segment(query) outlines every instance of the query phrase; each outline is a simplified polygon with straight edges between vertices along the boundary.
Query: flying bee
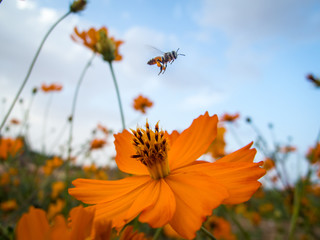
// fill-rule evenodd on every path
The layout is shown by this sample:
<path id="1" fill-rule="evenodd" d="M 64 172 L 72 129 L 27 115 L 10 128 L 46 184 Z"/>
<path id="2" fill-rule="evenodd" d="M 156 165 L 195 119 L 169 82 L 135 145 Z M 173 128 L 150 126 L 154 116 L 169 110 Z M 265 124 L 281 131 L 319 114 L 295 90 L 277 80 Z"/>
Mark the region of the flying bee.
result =
<path id="1" fill-rule="evenodd" d="M 157 64 L 158 67 L 160 67 L 160 71 L 158 75 L 163 74 L 166 70 L 168 61 L 171 65 L 174 61 L 179 55 L 184 56 L 186 55 L 178 53 L 179 49 L 179 47 L 176 51 L 166 52 L 167 53 L 162 52 L 163 54 L 163 56 L 158 56 L 154 58 L 153 58 L 147 62 L 147 64 L 152 65 Z"/>

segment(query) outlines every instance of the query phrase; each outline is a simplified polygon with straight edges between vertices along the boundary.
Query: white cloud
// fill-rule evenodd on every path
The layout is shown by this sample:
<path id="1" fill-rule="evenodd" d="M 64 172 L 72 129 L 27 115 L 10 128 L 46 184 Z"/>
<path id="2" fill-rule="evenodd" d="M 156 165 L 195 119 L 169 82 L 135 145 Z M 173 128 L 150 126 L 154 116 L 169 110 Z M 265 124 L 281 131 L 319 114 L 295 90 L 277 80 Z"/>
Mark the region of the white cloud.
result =
<path id="1" fill-rule="evenodd" d="M 291 38 L 304 38 L 316 35 L 319 39 L 320 34 L 314 29 L 319 29 L 320 23 L 318 1 L 314 0 L 301 1 L 297 0 L 267 1 L 244 0 L 240 1 L 235 0 L 219 1 L 204 0 L 202 13 L 198 15 L 199 22 L 205 26 L 210 26 L 220 30 L 229 36 L 248 41 L 277 36 Z"/>

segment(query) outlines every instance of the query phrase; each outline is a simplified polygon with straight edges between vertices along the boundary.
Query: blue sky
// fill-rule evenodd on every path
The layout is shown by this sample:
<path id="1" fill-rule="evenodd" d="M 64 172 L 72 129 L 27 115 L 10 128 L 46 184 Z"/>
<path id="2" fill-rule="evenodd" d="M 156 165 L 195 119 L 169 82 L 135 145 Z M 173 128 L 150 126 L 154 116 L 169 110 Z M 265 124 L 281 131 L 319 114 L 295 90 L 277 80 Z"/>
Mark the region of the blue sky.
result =
<path id="1" fill-rule="evenodd" d="M 111 35 L 126 42 L 119 48 L 124 60 L 114 65 L 121 92 L 127 123 L 134 127 L 136 123 L 143 124 L 146 117 L 153 123 L 159 121 L 163 128 L 170 130 L 176 129 L 181 130 L 189 126 L 192 120 L 207 111 L 211 114 L 218 114 L 239 112 L 242 118 L 236 128 L 244 143 L 255 139 L 255 134 L 243 121 L 249 115 L 267 136 L 267 124 L 273 122 L 278 141 L 285 142 L 288 136 L 292 136 L 294 145 L 298 145 L 301 156 L 314 142 L 320 127 L 319 89 L 315 89 L 305 78 L 308 72 L 320 77 L 320 2 L 315 0 L 300 1 L 296 0 L 270 1 L 265 0 L 191 1 L 120 1 L 103 0 L 90 1 L 85 11 L 69 17 L 56 28 L 46 43 L 22 96 L 27 100 L 33 87 L 45 82 L 61 82 L 64 86 L 63 92 L 56 94 L 50 110 L 51 123 L 56 132 L 63 126 L 70 111 L 71 99 L 80 71 L 90 57 L 90 51 L 71 41 L 70 36 L 75 25 L 81 30 L 86 30 L 91 27 L 107 26 Z M 68 9 L 68 1 L 30 0 L 4 0 L 0 6 L 1 52 L 0 88 L 1 97 L 5 97 L 10 102 L 26 72 L 35 50 L 48 27 Z M 99 122 L 116 130 L 121 128 L 119 112 L 117 108 L 115 92 L 108 66 L 97 57 L 88 72 L 81 88 L 75 122 L 76 138 L 79 143 L 89 135 L 93 127 Z M 151 45 L 164 51 L 179 50 L 187 56 L 178 58 L 173 64 L 169 65 L 166 73 L 158 76 L 158 68 L 145 64 L 148 60 L 157 55 L 147 47 Z M 48 97 L 40 93 L 32 109 L 32 129 L 36 132 L 37 126 L 42 125 L 44 108 Z M 132 110 L 132 101 L 138 94 L 142 94 L 154 101 L 155 105 L 145 117 Z M 229 134 L 230 144 L 228 148 L 233 150 L 237 147 Z M 19 108 L 11 115 L 19 118 Z"/>

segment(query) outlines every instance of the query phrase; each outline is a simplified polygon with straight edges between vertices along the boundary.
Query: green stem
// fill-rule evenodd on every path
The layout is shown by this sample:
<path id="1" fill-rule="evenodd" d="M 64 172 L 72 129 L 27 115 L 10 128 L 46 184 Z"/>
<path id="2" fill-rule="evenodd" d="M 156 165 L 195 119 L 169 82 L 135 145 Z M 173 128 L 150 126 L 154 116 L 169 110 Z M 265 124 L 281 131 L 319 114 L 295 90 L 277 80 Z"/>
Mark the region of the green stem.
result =
<path id="1" fill-rule="evenodd" d="M 112 64 L 112 62 L 109 62 L 109 64 L 113 80 L 116 90 L 118 102 L 121 116 L 122 124 L 122 128 L 124 131 L 125 127 L 125 123 L 123 111 L 121 101 L 120 94 L 118 86 L 114 72 Z"/>
<path id="2" fill-rule="evenodd" d="M 158 228 L 155 233 L 153 237 L 153 240 L 157 240 L 159 237 L 162 230 L 162 228 Z"/>
<path id="3" fill-rule="evenodd" d="M 207 229 L 202 226 L 201 226 L 200 230 L 211 239 L 213 240 L 217 240 L 216 239 Z"/>
<path id="4" fill-rule="evenodd" d="M 48 101 L 47 106 L 45 110 L 44 117 L 43 129 L 42 136 L 42 154 L 44 154 L 45 156 L 46 151 L 45 147 L 46 135 L 47 126 L 48 120 L 49 110 L 51 106 L 53 97 L 52 93 L 48 93 L 50 94 Z"/>
<path id="5" fill-rule="evenodd" d="M 297 222 L 299 215 L 301 201 L 301 197 L 303 192 L 303 182 L 301 181 L 299 181 L 296 186 L 295 188 L 294 197 L 294 204 L 293 213 L 291 219 L 289 233 L 289 239 L 295 239 L 296 235 L 295 237 L 294 234 Z"/>
<path id="6" fill-rule="evenodd" d="M 72 149 L 71 144 L 72 146 L 73 127 L 74 117 L 76 107 L 77 97 L 78 99 L 79 90 L 84 78 L 86 72 L 91 65 L 93 60 L 95 56 L 95 54 L 94 52 L 92 56 L 89 60 L 85 66 L 81 74 L 76 87 L 73 99 L 72 106 L 71 114 L 69 118 L 70 123 L 70 127 L 68 145 L 68 160 L 70 160 L 71 156 Z"/>
<path id="7" fill-rule="evenodd" d="M 22 91 L 31 73 L 35 63 L 42 48 L 45 42 L 49 35 L 56 26 L 65 18 L 72 12 L 70 11 L 68 11 L 68 12 L 59 19 L 58 19 L 56 23 L 54 23 L 45 35 L 42 41 L 41 42 L 39 47 L 35 55 L 29 68 L 26 76 L 15 97 L 11 105 L 0 126 L 0 134 L 1 136 L 1 131 L 12 110 Z"/>

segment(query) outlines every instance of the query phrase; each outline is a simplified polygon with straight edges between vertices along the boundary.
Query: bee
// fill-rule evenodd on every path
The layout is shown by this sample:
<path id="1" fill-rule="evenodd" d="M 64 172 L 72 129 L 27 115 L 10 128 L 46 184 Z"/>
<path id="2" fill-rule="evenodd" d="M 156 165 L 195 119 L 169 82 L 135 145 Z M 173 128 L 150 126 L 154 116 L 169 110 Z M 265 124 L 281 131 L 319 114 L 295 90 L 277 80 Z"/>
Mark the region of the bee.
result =
<path id="1" fill-rule="evenodd" d="M 162 52 L 163 54 L 163 56 L 158 56 L 154 58 L 153 58 L 147 62 L 147 64 L 152 65 L 157 64 L 158 67 L 160 67 L 160 71 L 158 75 L 163 74 L 166 70 L 168 61 L 171 65 L 174 61 L 179 55 L 184 56 L 186 55 L 178 53 L 179 49 L 179 47 L 176 51 L 166 52 L 167 53 Z"/>

